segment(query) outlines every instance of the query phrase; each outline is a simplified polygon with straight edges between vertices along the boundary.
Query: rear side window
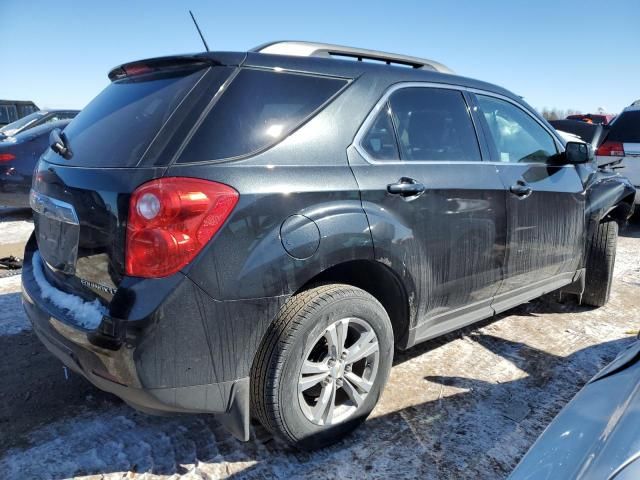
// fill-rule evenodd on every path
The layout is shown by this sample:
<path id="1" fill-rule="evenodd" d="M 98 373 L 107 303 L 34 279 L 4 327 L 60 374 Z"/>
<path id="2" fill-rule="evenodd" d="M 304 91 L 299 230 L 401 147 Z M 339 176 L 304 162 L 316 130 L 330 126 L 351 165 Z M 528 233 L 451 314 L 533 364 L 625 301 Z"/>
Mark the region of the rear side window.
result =
<path id="1" fill-rule="evenodd" d="M 400 159 L 391 117 L 391 111 L 387 103 L 385 107 L 381 110 L 373 124 L 363 139 L 361 145 L 372 159 L 377 160 L 397 161 Z"/>
<path id="2" fill-rule="evenodd" d="M 640 110 L 636 111 L 626 111 L 619 115 L 611 125 L 610 131 L 607 138 L 608 141 L 614 141 L 624 143 L 640 143 Z"/>
<path id="3" fill-rule="evenodd" d="M 127 78 L 113 82 L 83 109 L 65 129 L 73 155 L 70 160 L 63 160 L 62 157 L 54 156 L 50 159 L 69 165 L 77 165 L 95 167 L 131 167 L 136 165 L 160 129 L 204 72 L 191 70 Z"/>
<path id="4" fill-rule="evenodd" d="M 219 99 L 198 129 L 181 155 L 179 162 L 185 163 L 224 159 L 246 155 L 269 147 L 286 137 L 346 85 L 347 81 L 342 79 L 261 70 L 243 69 L 231 83 L 227 90 Z"/>
<path id="5" fill-rule="evenodd" d="M 481 157 L 476 135 L 466 103 L 461 92 L 453 90 L 419 87 L 408 87 L 394 92 L 390 97 L 389 102 L 396 125 L 401 158 L 407 161 L 480 161 Z"/>

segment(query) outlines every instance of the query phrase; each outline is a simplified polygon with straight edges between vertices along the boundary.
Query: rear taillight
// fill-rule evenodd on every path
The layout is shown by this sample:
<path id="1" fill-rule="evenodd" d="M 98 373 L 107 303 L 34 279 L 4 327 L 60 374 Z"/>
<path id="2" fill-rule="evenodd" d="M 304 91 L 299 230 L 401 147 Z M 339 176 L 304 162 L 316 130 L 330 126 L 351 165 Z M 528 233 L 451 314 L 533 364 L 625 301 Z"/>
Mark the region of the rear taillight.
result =
<path id="1" fill-rule="evenodd" d="M 238 201 L 239 195 L 237 191 L 227 185 L 199 179 L 179 177 L 170 177 L 154 180 L 142 185 L 135 190 L 130 199 L 127 231 L 125 263 L 127 275 L 148 278 L 162 277 L 170 275 L 178 271 L 190 262 L 216 233 L 226 220 Z"/>
<path id="2" fill-rule="evenodd" d="M 619 142 L 607 141 L 601 145 L 597 150 L 596 155 L 601 156 L 624 156 L 625 154 L 623 144 Z"/>
<path id="3" fill-rule="evenodd" d="M 1 154 L 0 155 L 0 162 L 8 162 L 13 160 L 16 158 L 15 155 L 14 155 L 10 153 L 3 153 Z"/>

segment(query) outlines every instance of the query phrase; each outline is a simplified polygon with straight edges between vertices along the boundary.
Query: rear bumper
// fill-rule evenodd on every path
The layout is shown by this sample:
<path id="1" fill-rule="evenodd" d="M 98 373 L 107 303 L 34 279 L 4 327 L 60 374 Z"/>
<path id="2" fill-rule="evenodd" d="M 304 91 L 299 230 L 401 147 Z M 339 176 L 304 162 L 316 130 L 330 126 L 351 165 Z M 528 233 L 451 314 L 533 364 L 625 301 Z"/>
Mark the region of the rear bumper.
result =
<path id="1" fill-rule="evenodd" d="M 154 414 L 213 413 L 238 439 L 249 440 L 249 376 L 214 382 L 201 383 L 196 380 L 204 377 L 202 373 L 189 373 L 197 368 L 206 369 L 210 360 L 204 352 L 197 353 L 197 342 L 194 338 L 191 347 L 196 352 L 180 369 L 183 375 L 171 370 L 170 364 L 180 363 L 164 337 L 152 334 L 150 330 L 157 329 L 157 318 L 148 318 L 123 330 L 124 341 L 106 337 L 99 329 L 91 331 L 77 326 L 70 322 L 65 313 L 43 297 L 33 274 L 31 255 L 27 255 L 22 275 L 22 299 L 24 308 L 36 334 L 46 347 L 70 369 L 83 376 L 98 388 L 116 395 L 133 407 L 144 412 Z M 192 340 L 188 336 L 200 334 L 196 332 L 172 333 L 188 344 Z M 104 316 L 102 323 L 110 325 L 124 321 Z M 170 376 L 150 373 L 149 369 L 159 371 L 168 369 Z M 146 334 L 150 340 L 161 340 L 151 346 L 144 340 Z M 163 314 L 172 309 L 165 306 Z M 149 361 L 149 356 L 155 358 L 154 362 Z M 165 318 L 169 323 L 175 319 Z M 143 324 L 152 325 L 144 329 Z"/>

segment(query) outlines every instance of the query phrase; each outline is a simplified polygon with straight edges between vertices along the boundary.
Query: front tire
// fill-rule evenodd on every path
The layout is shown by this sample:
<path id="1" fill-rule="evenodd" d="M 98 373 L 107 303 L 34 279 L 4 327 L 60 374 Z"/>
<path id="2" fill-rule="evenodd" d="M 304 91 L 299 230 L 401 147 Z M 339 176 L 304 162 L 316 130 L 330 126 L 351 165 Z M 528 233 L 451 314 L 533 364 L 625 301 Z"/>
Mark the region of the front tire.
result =
<path id="1" fill-rule="evenodd" d="M 589 243 L 586 262 L 586 269 L 585 288 L 582 299 L 582 302 L 588 305 L 599 307 L 604 306 L 609 300 L 613 278 L 618 232 L 618 225 L 615 220 L 609 219 L 598 224 L 594 230 Z"/>
<path id="2" fill-rule="evenodd" d="M 293 296 L 282 309 L 278 317 L 270 327 L 255 358 L 252 370 L 251 387 L 252 412 L 268 430 L 303 449 L 318 448 L 337 442 L 364 422 L 377 403 L 389 375 L 393 354 L 393 334 L 390 320 L 385 310 L 377 300 L 365 291 L 348 285 L 332 284 L 309 289 Z"/>

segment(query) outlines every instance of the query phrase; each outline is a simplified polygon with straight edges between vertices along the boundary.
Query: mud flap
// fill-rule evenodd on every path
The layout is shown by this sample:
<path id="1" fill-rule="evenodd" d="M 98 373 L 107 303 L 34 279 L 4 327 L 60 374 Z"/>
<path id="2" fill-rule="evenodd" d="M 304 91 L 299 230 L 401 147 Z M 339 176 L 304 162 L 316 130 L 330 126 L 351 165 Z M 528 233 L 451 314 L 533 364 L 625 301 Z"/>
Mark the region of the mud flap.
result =
<path id="1" fill-rule="evenodd" d="M 244 378 L 237 381 L 233 384 L 230 403 L 226 413 L 222 414 L 216 414 L 216 419 L 237 439 L 243 441 L 248 441 L 250 437 L 250 399 L 249 378 Z"/>
<path id="2" fill-rule="evenodd" d="M 582 301 L 582 296 L 584 292 L 585 288 L 586 269 L 582 268 L 577 271 L 571 283 L 561 288 L 559 292 L 561 300 L 563 294 L 574 294 L 578 296 L 578 301 L 581 305 Z"/>

